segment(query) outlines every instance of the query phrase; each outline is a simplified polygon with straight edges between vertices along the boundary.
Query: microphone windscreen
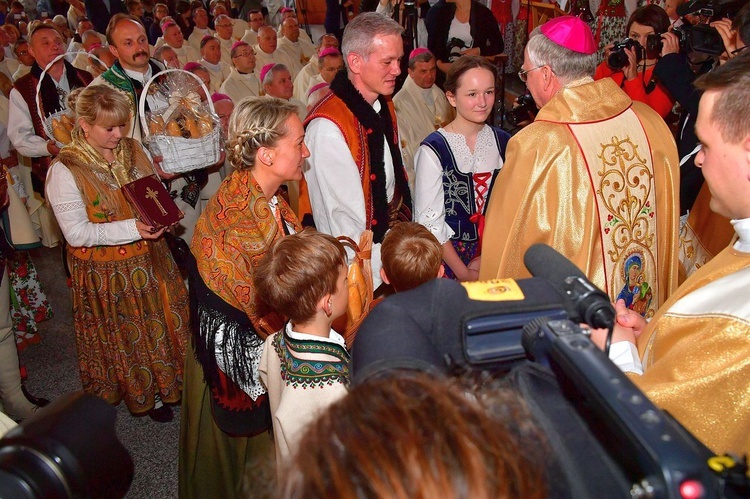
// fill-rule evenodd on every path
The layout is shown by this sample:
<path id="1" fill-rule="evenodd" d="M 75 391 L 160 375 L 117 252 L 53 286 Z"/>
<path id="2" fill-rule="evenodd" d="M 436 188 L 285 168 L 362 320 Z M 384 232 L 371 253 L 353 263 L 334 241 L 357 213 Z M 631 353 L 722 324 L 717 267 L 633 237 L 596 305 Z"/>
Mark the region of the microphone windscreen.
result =
<path id="1" fill-rule="evenodd" d="M 542 243 L 538 243 L 531 246 L 526 252 L 524 256 L 524 263 L 527 269 L 533 276 L 545 278 L 556 287 L 562 287 L 566 278 L 571 277 L 579 277 L 586 278 L 584 273 L 564 256 L 548 245 Z"/>

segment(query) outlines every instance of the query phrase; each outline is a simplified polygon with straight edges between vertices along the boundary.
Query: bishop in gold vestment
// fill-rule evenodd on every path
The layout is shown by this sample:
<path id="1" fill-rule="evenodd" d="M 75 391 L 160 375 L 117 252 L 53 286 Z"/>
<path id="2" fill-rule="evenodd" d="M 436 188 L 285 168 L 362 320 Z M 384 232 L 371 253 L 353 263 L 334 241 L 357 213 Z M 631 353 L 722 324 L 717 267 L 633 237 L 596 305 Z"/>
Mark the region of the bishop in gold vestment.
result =
<path id="1" fill-rule="evenodd" d="M 535 121 L 509 140 L 505 166 L 498 177 L 489 202 L 482 252 L 480 279 L 530 277 L 523 263 L 524 252 L 536 242 L 550 245 L 577 265 L 593 283 L 608 293 L 612 300 L 623 298 L 630 308 L 649 318 L 677 286 L 678 186 L 678 155 L 672 135 L 663 120 L 646 105 L 633 101 L 610 79 L 595 81 L 586 77 L 565 84 L 540 110 Z"/>

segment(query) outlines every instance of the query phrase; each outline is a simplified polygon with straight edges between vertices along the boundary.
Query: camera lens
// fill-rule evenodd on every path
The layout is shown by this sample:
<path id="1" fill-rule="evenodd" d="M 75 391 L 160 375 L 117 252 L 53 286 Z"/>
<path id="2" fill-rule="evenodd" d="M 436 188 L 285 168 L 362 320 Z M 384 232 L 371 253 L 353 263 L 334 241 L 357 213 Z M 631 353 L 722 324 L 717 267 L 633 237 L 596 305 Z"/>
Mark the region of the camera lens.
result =
<path id="1" fill-rule="evenodd" d="M 624 67 L 628 65 L 629 61 L 624 49 L 620 48 L 620 49 L 612 52 L 609 56 L 607 61 L 610 68 L 614 70 L 622 69 Z"/>

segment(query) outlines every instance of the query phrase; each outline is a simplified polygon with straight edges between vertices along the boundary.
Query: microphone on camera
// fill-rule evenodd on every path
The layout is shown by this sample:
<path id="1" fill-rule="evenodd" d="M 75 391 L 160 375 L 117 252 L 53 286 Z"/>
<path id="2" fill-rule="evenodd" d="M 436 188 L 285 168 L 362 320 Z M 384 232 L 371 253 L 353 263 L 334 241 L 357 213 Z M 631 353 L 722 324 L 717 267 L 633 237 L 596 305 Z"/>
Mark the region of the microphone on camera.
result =
<path id="1" fill-rule="evenodd" d="M 608 295 L 592 284 L 578 268 L 564 256 L 546 244 L 538 243 L 529 247 L 524 256 L 524 263 L 526 267 L 533 276 L 545 278 L 561 295 L 571 316 L 571 320 L 585 323 L 594 328 L 605 328 L 610 329 L 614 326 L 615 318 L 615 312 Z"/>

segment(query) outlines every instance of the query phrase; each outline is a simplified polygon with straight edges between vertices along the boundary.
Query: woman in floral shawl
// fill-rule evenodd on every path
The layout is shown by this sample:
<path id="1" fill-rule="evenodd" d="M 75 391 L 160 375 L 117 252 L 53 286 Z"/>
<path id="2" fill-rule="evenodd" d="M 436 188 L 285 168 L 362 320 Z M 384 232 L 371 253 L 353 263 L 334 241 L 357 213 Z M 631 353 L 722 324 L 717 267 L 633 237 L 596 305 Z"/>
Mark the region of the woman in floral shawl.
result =
<path id="1" fill-rule="evenodd" d="M 186 363 L 186 384 L 181 417 L 179 479 L 180 497 L 236 497 L 244 486 L 266 482 L 256 476 L 263 467 L 247 466 L 251 461 L 265 464 L 274 463 L 273 446 L 270 438 L 271 418 L 267 394 L 259 378 L 259 364 L 265 337 L 283 328 L 283 318 L 267 310 L 257 298 L 252 282 L 256 265 L 275 240 L 301 229 L 296 217 L 278 190 L 283 182 L 302 179 L 302 166 L 309 153 L 304 142 L 304 131 L 295 106 L 279 99 L 260 97 L 240 100 L 230 117 L 228 155 L 235 170 L 223 182 L 204 210 L 195 227 L 191 248 L 195 260 L 190 276 L 194 352 L 188 352 Z"/>

